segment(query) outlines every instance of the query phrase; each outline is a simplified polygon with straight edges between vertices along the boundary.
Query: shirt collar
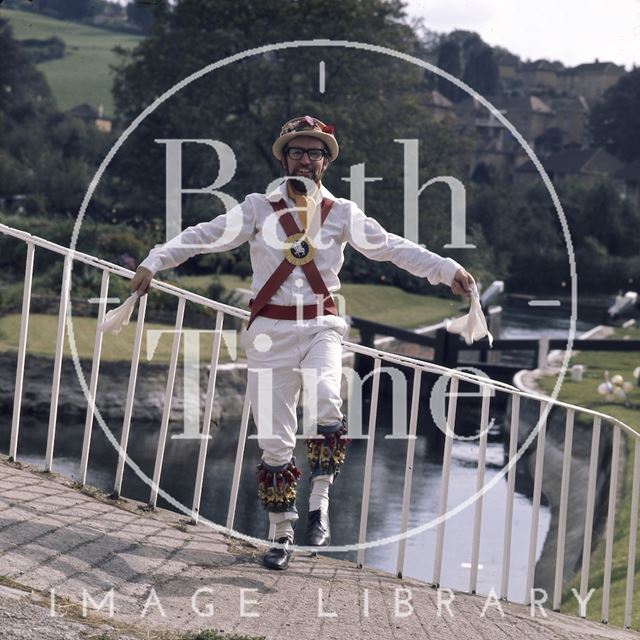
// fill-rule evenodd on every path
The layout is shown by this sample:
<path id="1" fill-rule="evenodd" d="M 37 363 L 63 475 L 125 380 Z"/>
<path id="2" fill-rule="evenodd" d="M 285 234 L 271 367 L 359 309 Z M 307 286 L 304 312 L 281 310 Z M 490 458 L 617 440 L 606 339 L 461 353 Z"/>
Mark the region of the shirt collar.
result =
<path id="1" fill-rule="evenodd" d="M 288 197 L 286 181 L 283 180 L 277 188 L 272 191 L 266 196 L 269 201 L 275 203 L 283 199 L 288 200 Z M 319 204 L 323 198 L 335 199 L 329 190 L 321 183 L 320 188 L 315 194 L 316 203 Z"/>

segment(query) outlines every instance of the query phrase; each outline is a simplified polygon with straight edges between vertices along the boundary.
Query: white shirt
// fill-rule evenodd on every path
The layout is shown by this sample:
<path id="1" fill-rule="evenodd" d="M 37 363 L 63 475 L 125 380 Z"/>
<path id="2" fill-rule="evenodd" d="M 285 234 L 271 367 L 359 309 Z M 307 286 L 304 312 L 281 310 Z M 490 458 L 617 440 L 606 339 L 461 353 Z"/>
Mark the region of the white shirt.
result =
<path id="1" fill-rule="evenodd" d="M 298 225 L 302 229 L 299 216 L 283 182 L 277 189 L 267 195 L 256 193 L 248 195 L 244 201 L 224 214 L 186 229 L 166 244 L 154 248 L 140 265 L 155 273 L 160 270 L 174 267 L 197 254 L 228 251 L 248 241 L 253 272 L 251 288 L 255 297 L 285 257 L 282 244 L 287 237 L 270 203 L 284 199 Z M 442 257 L 400 236 L 388 232 L 374 219 L 366 216 L 355 203 L 347 199 L 336 198 L 322 185 L 315 198 L 317 207 L 324 197 L 334 201 L 329 214 L 319 231 L 312 226 L 309 232 L 312 244 L 316 247 L 314 261 L 329 291 L 336 292 L 340 287 L 339 273 L 344 261 L 344 248 L 347 242 L 366 257 L 378 261 L 389 261 L 416 276 L 427 278 L 432 285 L 443 283 L 450 286 L 456 271 L 462 267 L 454 260 Z M 270 301 L 275 305 L 316 304 L 316 298 L 301 268 L 297 265 Z M 316 213 L 313 219 L 317 226 L 320 216 Z"/>

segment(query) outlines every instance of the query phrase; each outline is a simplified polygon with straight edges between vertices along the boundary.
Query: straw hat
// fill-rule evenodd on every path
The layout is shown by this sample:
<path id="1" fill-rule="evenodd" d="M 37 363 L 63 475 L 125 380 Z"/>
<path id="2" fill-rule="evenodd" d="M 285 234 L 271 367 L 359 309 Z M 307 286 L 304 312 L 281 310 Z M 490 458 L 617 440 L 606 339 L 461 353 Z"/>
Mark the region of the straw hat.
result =
<path id="1" fill-rule="evenodd" d="M 336 139 L 334 135 L 334 127 L 331 125 L 327 125 L 318 119 L 310 116 L 300 116 L 292 119 L 285 123 L 282 128 L 279 136 L 273 144 L 272 149 L 273 155 L 280 161 L 283 155 L 283 150 L 290 140 L 299 136 L 307 136 L 320 139 L 326 146 L 330 154 L 331 160 L 335 160 L 339 152 L 339 147 Z"/>

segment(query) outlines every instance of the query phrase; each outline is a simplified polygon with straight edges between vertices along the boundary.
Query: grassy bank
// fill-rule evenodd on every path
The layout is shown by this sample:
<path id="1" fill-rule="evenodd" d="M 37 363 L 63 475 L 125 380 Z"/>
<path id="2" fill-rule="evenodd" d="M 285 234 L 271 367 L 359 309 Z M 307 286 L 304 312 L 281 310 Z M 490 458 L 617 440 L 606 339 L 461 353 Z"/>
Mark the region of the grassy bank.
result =
<path id="1" fill-rule="evenodd" d="M 640 389 L 636 384 L 627 397 L 627 406 L 619 402 L 608 402 L 597 391 L 597 387 L 604 379 L 603 374 L 606 369 L 610 375 L 621 374 L 626 381 L 635 382 L 632 376 L 633 369 L 640 365 L 640 352 L 585 352 L 574 355 L 570 364 L 583 364 L 586 370 L 581 382 L 564 381 L 558 399 L 608 414 L 624 422 L 640 433 Z M 623 436 L 622 440 L 625 453 L 624 463 L 619 473 L 615 523 L 609 617 L 610 624 L 623 626 L 628 555 L 634 444 L 631 438 Z M 601 621 L 602 597 L 604 574 L 605 541 L 603 537 L 591 555 L 589 586 L 596 589 L 587 606 L 587 618 Z M 640 553 L 637 553 L 635 566 L 634 603 L 631 627 L 640 630 Z M 580 575 L 572 577 L 563 595 L 561 611 L 573 614 L 577 613 L 577 602 L 571 591 L 572 587 L 579 591 Z M 640 330 L 636 329 L 617 330 L 612 339 L 640 339 Z M 540 386 L 547 392 L 551 392 L 555 379 L 547 378 L 540 381 Z M 640 541 L 640 525 L 637 532 Z M 602 428 L 610 428 L 608 424 Z"/>
<path id="2" fill-rule="evenodd" d="M 57 315 L 31 314 L 29 322 L 27 353 L 54 358 L 58 319 Z M 109 334 L 104 334 L 101 361 L 130 361 L 135 333 L 135 315 L 133 321 L 116 336 Z M 173 329 L 172 325 L 149 322 L 145 324 L 146 331 L 142 346 L 141 362 L 168 363 L 170 358 L 172 342 L 172 334 L 164 333 L 160 336 L 157 346 L 148 357 L 147 343 L 149 330 L 158 330 L 169 331 Z M 73 334 L 78 355 L 82 359 L 92 359 L 96 326 L 96 318 L 73 317 Z M 0 351 L 17 351 L 20 326 L 20 314 L 11 314 L 0 318 Z M 212 334 L 201 334 L 200 347 L 202 354 L 210 354 L 212 346 Z M 71 352 L 68 330 L 65 337 L 64 358 L 71 358 Z M 221 347 L 221 360 L 229 360 L 229 355 L 224 346 Z"/>
<path id="3" fill-rule="evenodd" d="M 56 100 L 59 109 L 65 111 L 86 101 L 96 107 L 102 103 L 106 115 L 113 115 L 113 100 L 111 92 L 113 77 L 110 67 L 118 60 L 113 52 L 114 47 L 133 48 L 144 38 L 127 33 L 122 33 L 57 19 L 30 12 L 5 9 L 0 9 L 0 16 L 8 19 L 17 39 L 45 39 L 56 36 L 65 42 L 65 54 L 62 58 L 38 64 L 37 68 L 43 72 Z"/>
<path id="4" fill-rule="evenodd" d="M 382 285 L 344 283 L 339 293 L 344 296 L 346 305 L 346 314 L 404 328 L 413 328 L 436 323 L 446 318 L 459 315 L 463 303 L 461 299 L 450 300 L 433 296 L 425 296 L 409 293 L 395 287 Z M 176 281 L 177 285 L 186 288 L 194 287 L 205 289 L 213 280 L 213 276 L 185 276 Z M 238 288 L 250 288 L 250 281 L 233 275 L 224 274 L 217 276 L 228 291 Z"/>
<path id="5" fill-rule="evenodd" d="M 347 312 L 373 320 L 403 327 L 413 327 L 435 323 L 458 313 L 459 301 L 410 294 L 394 287 L 352 284 L 344 286 Z M 57 331 L 57 315 L 32 313 L 29 320 L 28 353 L 54 357 Z M 135 331 L 135 313 L 132 322 L 117 336 L 106 334 L 103 341 L 102 359 L 108 361 L 130 361 Z M 73 329 L 77 351 L 80 357 L 90 359 L 93 355 L 96 322 L 95 318 L 73 316 Z M 0 317 L 0 351 L 14 351 L 18 348 L 20 324 L 20 314 L 15 313 Z M 167 363 L 170 357 L 172 334 L 163 334 L 153 356 L 153 363 Z M 187 289 L 194 287 L 205 288 L 210 283 L 211 277 L 183 277 L 174 284 Z M 249 284 L 234 276 L 221 276 L 221 280 L 228 291 L 240 286 L 245 287 Z M 201 337 L 200 346 L 201 354 L 210 354 L 212 345 L 212 335 L 204 333 Z M 174 325 L 153 322 L 153 317 L 148 313 L 149 322 L 145 324 L 146 329 L 172 330 Z M 68 335 L 65 341 L 64 357 L 69 357 L 71 353 Z M 231 358 L 223 343 L 220 355 L 223 361 Z M 143 345 L 142 360 L 146 360 L 146 337 Z M 185 321 L 185 328 L 189 327 L 188 312 Z M 348 338 L 354 337 L 352 332 Z"/>

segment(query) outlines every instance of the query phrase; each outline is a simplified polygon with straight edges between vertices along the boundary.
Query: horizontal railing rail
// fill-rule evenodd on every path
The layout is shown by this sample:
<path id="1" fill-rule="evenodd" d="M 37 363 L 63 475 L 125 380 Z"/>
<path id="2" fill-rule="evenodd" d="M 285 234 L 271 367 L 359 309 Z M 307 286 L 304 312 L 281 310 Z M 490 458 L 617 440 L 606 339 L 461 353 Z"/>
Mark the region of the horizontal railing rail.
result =
<path id="1" fill-rule="evenodd" d="M 577 416 L 587 416 L 592 426 L 582 542 L 579 595 L 585 600 L 589 592 L 597 497 L 605 480 L 608 487 L 601 616 L 603 621 L 609 621 L 615 542 L 624 526 L 628 563 L 624 591 L 624 624 L 630 626 L 635 589 L 638 513 L 640 486 L 640 434 L 616 417 L 539 394 L 522 391 L 512 385 L 417 359 L 346 341 L 343 347 L 373 361 L 358 541 L 356 562 L 363 567 L 367 549 L 390 542 L 397 543 L 396 572 L 401 577 L 405 571 L 407 540 L 424 531 L 435 528 L 432 584 L 446 587 L 444 546 L 454 544 L 454 536 L 447 536 L 447 519 L 466 508 L 473 508 L 468 592 L 478 591 L 483 521 L 483 496 L 506 476 L 500 581 L 500 598 L 509 597 L 516 471 L 524 453 L 535 447 L 532 476 L 531 513 L 524 594 L 518 600 L 530 603 L 534 589 L 539 551 L 540 517 L 545 470 L 550 463 L 548 439 L 555 434 L 558 410 L 565 413 L 561 475 L 556 497 L 558 507 L 552 601 L 553 609 L 561 608 L 564 587 L 572 576 L 566 575 L 565 566 L 568 509 L 570 505 L 572 454 Z M 387 540 L 367 541 L 373 472 L 381 376 L 386 367 L 396 365 L 413 370 L 401 510 L 397 536 Z M 27 244 L 22 306 L 9 451 L 9 458 L 16 461 L 20 428 L 35 248 L 52 251 L 64 257 L 44 470 L 51 471 L 53 462 L 66 320 L 70 320 L 69 307 L 73 260 L 84 263 L 102 271 L 100 299 L 97 315 L 98 324 L 104 319 L 111 275 L 132 278 L 133 271 L 0 224 L 0 233 Z M 249 313 L 154 279 L 152 289 L 176 297 L 178 302 L 153 474 L 150 483 L 149 505 L 155 508 L 159 494 L 176 374 L 180 335 L 187 301 L 215 310 L 216 315 L 192 504 L 187 511 L 195 524 L 200 518 L 200 507 L 220 355 L 222 329 L 225 315 L 246 320 Z M 425 374 L 447 377 L 449 386 L 437 519 L 418 527 L 409 528 L 413 485 L 420 397 Z M 457 437 L 458 389 L 461 382 L 476 384 L 482 393 L 474 493 L 465 503 L 452 508 L 449 504 L 453 446 Z M 148 296 L 139 300 L 113 494 L 120 495 L 125 464 L 130 463 L 128 451 Z M 505 394 L 510 402 L 507 464 L 487 481 L 487 449 L 490 412 L 495 394 Z M 102 335 L 96 328 L 89 386 L 85 392 L 87 403 L 80 467 L 80 484 L 86 483 L 102 348 Z M 226 520 L 228 530 L 234 526 L 251 406 L 245 393 Z M 523 402 L 534 403 L 536 419 L 527 424 L 522 411 Z M 619 521 L 621 499 L 631 511 L 626 524 Z M 621 485 L 621 464 L 628 464 L 630 483 Z M 610 447 L 600 447 L 604 424 L 609 428 Z M 549 416 L 554 419 L 554 432 L 549 432 Z M 548 501 L 552 492 L 548 487 L 545 492 Z"/>

